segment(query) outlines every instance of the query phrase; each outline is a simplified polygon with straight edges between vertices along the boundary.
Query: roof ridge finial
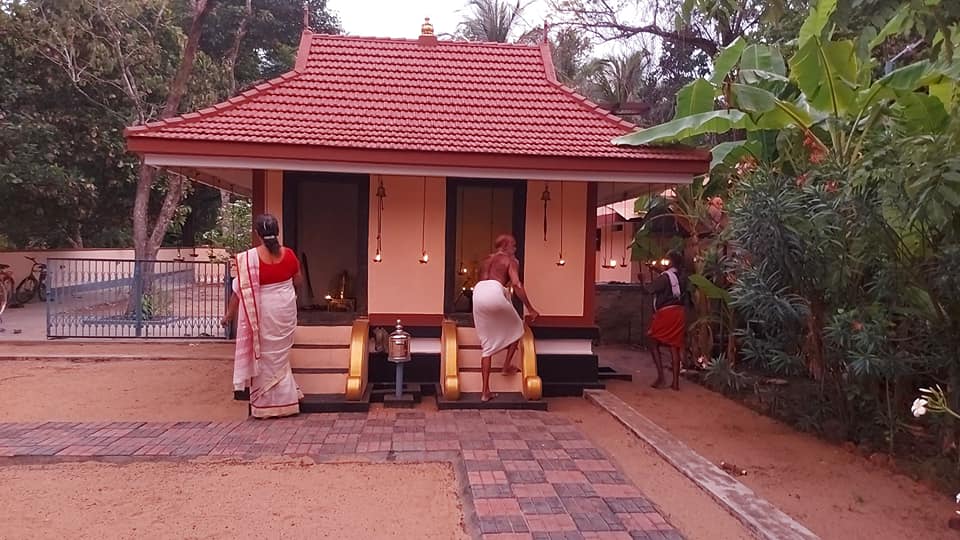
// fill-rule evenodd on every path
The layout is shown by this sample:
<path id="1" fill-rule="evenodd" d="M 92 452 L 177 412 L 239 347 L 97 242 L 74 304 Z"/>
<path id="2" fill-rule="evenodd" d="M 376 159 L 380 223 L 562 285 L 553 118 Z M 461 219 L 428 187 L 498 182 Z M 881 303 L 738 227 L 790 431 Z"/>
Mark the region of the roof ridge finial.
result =
<path id="1" fill-rule="evenodd" d="M 303 16 L 303 31 L 310 31 L 310 15 L 308 2 L 304 1 L 302 6 Z"/>
<path id="2" fill-rule="evenodd" d="M 549 43 L 549 37 L 550 23 L 548 18 L 544 18 L 543 27 L 542 39 L 541 43 Z"/>
<path id="3" fill-rule="evenodd" d="M 430 17 L 425 17 L 424 22 L 421 26 L 421 36 L 434 36 L 434 27 L 430 21 Z"/>
<path id="4" fill-rule="evenodd" d="M 423 46 L 435 46 L 438 44 L 438 40 L 434 32 L 434 28 L 429 17 L 425 17 L 424 22 L 421 27 L 421 35 L 419 36 L 418 43 Z"/>

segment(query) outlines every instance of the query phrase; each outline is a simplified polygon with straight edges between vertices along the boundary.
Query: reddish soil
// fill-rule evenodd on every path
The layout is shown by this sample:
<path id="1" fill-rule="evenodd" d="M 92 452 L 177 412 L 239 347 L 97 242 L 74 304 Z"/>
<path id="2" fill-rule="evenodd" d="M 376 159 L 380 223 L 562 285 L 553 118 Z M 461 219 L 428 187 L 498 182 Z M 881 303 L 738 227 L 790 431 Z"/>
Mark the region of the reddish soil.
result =
<path id="1" fill-rule="evenodd" d="M 568 417 L 595 444 L 606 451 L 635 485 L 656 505 L 666 519 L 689 539 L 720 540 L 745 540 L 753 538 L 750 532 L 699 488 L 663 459 L 652 449 L 606 412 L 582 398 L 550 399 L 550 411 Z"/>
<path id="2" fill-rule="evenodd" d="M 0 362 L 0 422 L 64 421 L 204 421 L 242 420 L 247 417 L 247 403 L 232 400 L 232 362 L 227 360 L 115 360 L 99 362 L 54 360 L 50 361 L 14 361 Z"/>
<path id="3" fill-rule="evenodd" d="M 635 351 L 605 348 L 600 350 L 602 360 L 636 376 L 633 383 L 613 381 L 607 387 L 714 463 L 731 462 L 749 472 L 741 481 L 824 538 L 957 538 L 945 525 L 955 509 L 952 500 L 886 468 L 875 466 L 857 455 L 771 420 L 694 383 L 684 382 L 680 392 L 651 390 L 648 385 L 653 376 L 649 360 Z M 0 422 L 57 421 L 132 421 L 233 420 L 246 418 L 246 403 L 233 401 L 230 382 L 232 365 L 228 360 L 193 360 L 84 362 L 57 360 L 0 362 Z M 570 417 L 589 438 L 608 452 L 632 480 L 688 538 L 721 539 L 749 538 L 744 528 L 703 493 L 611 418 L 584 399 L 550 399 L 551 410 Z M 7 501 L 28 501 L 26 487 L 32 482 L 44 486 L 54 498 L 53 479 L 72 478 L 74 464 L 23 468 L 16 478 L 8 476 L 21 467 L 0 467 L 0 486 L 7 485 Z M 133 468 L 87 463 L 93 472 L 80 478 L 57 505 L 74 500 L 76 486 L 93 485 L 97 475 L 121 471 L 160 481 L 167 474 L 203 477 L 201 469 L 163 469 L 174 465 L 143 463 Z M 164 513 L 184 510 L 168 499 Z M 255 471 L 242 485 L 261 485 Z M 355 498 L 339 509 L 366 505 Z M 165 491 L 143 496 L 163 498 Z M 106 489 L 119 498 L 124 491 Z M 23 538 L 36 534 L 24 528 Z M 197 490 L 191 497 L 202 497 L 205 492 Z M 116 536 L 132 535 L 120 530 Z M 225 518 L 220 525 L 233 523 Z"/>
<path id="4" fill-rule="evenodd" d="M 389 464 L 327 463 L 314 466 L 310 460 L 277 459 L 246 463 L 224 461 L 200 462 L 141 462 L 123 465 L 96 462 L 31 465 L 0 466 L 0 523 L 4 523 L 0 537 L 23 539 L 179 538 L 183 539 L 286 538 L 386 539 L 433 538 L 467 540 L 453 470 L 449 464 Z M 398 504 L 398 500 L 415 501 L 415 513 L 408 504 Z"/>
<path id="5" fill-rule="evenodd" d="M 683 380 L 680 392 L 650 389 L 655 372 L 647 354 L 623 348 L 604 347 L 599 349 L 601 362 L 633 375 L 634 382 L 612 381 L 607 388 L 715 464 L 724 461 L 748 472 L 740 481 L 824 538 L 851 539 L 958 538 L 957 532 L 946 528 L 956 508 L 951 499 L 885 467 L 876 466 L 854 453 L 793 429 L 694 383 Z"/>

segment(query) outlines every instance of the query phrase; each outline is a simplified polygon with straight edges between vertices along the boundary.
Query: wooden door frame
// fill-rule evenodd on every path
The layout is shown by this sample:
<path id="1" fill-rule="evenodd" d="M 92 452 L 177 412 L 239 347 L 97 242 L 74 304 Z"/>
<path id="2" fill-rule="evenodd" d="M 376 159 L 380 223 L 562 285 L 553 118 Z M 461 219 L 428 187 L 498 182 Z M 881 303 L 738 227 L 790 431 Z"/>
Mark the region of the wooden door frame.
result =
<path id="1" fill-rule="evenodd" d="M 454 307 L 457 264 L 457 227 L 459 216 L 457 211 L 458 201 L 458 191 L 460 187 L 509 188 L 513 190 L 513 234 L 517 242 L 517 257 L 519 261 L 519 271 L 521 279 L 523 278 L 526 224 L 527 180 L 494 180 L 467 178 L 448 178 L 446 182 L 446 204 L 445 248 L 446 252 L 444 278 L 444 313 L 449 316 L 458 315 L 462 317 L 467 314 L 454 312 Z M 522 304 L 515 298 L 514 303 L 522 314 Z"/>
<path id="2" fill-rule="evenodd" d="M 368 271 L 370 191 L 370 175 L 363 174 L 330 173 L 299 171 L 283 171 L 283 211 L 284 243 L 300 257 L 297 244 L 299 224 L 298 202 L 300 184 L 306 182 L 317 182 L 351 184 L 358 186 L 358 205 L 357 274 L 354 284 L 354 290 L 358 300 L 354 316 L 365 316 L 368 312 Z M 318 201 L 317 205 L 322 212 L 322 203 Z"/>

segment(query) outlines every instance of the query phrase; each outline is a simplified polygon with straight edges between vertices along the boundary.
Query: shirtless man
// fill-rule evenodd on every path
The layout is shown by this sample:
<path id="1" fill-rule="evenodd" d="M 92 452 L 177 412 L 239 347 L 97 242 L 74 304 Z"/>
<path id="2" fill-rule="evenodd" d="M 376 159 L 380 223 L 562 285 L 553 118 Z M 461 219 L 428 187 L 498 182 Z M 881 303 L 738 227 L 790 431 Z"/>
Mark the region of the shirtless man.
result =
<path id="1" fill-rule="evenodd" d="M 512 362 L 524 330 L 523 323 L 512 304 L 508 288 L 511 287 L 527 309 L 531 323 L 540 315 L 532 306 L 519 278 L 519 262 L 516 257 L 516 240 L 512 235 L 504 234 L 497 237 L 495 244 L 496 251 L 488 256 L 481 264 L 480 279 L 473 289 L 473 307 L 474 321 L 483 352 L 481 361 L 482 387 L 481 401 L 486 402 L 493 398 L 489 385 L 492 356 L 506 348 L 507 353 L 502 373 L 507 376 L 519 370 Z"/>

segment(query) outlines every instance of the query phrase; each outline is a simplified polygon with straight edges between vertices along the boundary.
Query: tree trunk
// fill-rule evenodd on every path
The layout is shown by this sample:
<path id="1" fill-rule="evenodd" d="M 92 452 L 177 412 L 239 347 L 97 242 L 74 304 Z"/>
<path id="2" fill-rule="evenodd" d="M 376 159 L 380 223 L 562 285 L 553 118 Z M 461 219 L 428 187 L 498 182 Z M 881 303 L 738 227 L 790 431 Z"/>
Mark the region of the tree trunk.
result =
<path id="1" fill-rule="evenodd" d="M 237 84 L 235 68 L 242 42 L 253 14 L 252 0 L 246 0 L 245 10 L 237 28 L 232 45 L 224 61 L 224 65 L 229 78 L 229 95 L 232 96 L 237 92 Z"/>
<path id="2" fill-rule="evenodd" d="M 185 94 L 188 83 L 192 74 L 204 22 L 214 4 L 214 0 L 194 0 L 194 11 L 187 39 L 178 69 L 170 88 L 164 108 L 160 115 L 160 119 L 169 118 L 177 113 L 182 99 Z"/>
<path id="3" fill-rule="evenodd" d="M 149 212 L 149 200 L 157 174 L 154 168 L 143 163 L 140 168 L 133 213 L 134 250 L 137 259 L 155 259 L 164 236 L 183 194 L 183 178 L 179 176 L 171 178 L 160 210 L 151 228 Z M 158 119 L 170 118 L 176 114 L 186 90 L 195 62 L 204 21 L 213 7 L 214 0 L 193 0 L 194 12 L 180 64 L 170 87 L 164 107 Z"/>
<path id="4" fill-rule="evenodd" d="M 227 238 L 231 233 L 231 223 L 227 218 L 230 212 L 231 194 L 229 191 L 221 189 L 220 192 L 220 206 L 219 211 L 221 232 L 224 238 Z"/>
<path id="5" fill-rule="evenodd" d="M 184 183 L 183 177 L 176 175 L 169 178 L 168 187 L 159 212 L 151 227 L 149 211 L 150 196 L 157 177 L 156 169 L 142 162 L 140 168 L 135 197 L 133 215 L 133 235 L 135 260 L 155 260 L 163 239 L 182 198 Z M 204 21 L 213 7 L 214 0 L 193 0 L 193 17 L 179 66 L 166 98 L 165 105 L 158 119 L 170 118 L 176 114 L 186 90 L 195 62 Z M 152 266 L 148 266 L 135 273 L 136 283 L 128 302 L 128 312 L 132 314 L 142 313 L 142 303 L 145 296 L 149 294 L 152 283 Z"/>

